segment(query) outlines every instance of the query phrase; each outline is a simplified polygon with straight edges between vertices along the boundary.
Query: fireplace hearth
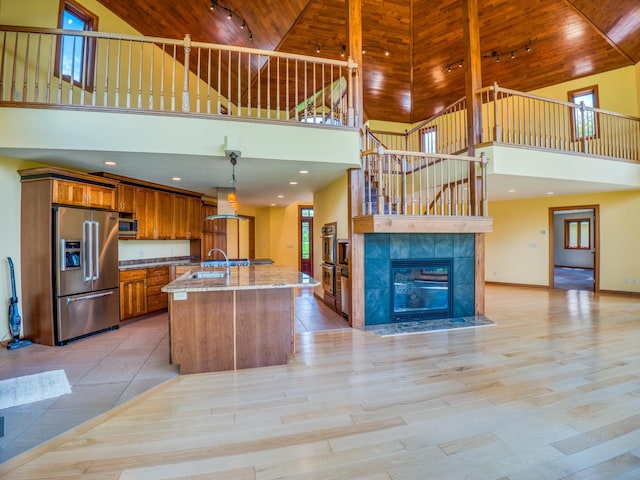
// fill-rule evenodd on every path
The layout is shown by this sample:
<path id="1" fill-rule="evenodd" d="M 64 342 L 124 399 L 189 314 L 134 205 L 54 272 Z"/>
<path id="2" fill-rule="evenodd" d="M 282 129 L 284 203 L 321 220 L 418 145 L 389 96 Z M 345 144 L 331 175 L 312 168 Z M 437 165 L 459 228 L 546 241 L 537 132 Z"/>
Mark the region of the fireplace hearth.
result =
<path id="1" fill-rule="evenodd" d="M 391 262 L 391 323 L 440 318 L 449 318 L 453 316 L 452 288 L 453 280 L 452 259 L 419 259 L 395 260 Z"/>

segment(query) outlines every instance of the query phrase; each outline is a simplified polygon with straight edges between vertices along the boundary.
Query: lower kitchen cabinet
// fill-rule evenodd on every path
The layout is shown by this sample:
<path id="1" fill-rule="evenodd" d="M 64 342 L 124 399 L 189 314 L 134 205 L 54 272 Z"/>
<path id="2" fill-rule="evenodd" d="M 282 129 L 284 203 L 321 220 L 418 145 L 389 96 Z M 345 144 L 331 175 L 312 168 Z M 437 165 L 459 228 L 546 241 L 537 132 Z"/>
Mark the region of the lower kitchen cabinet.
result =
<path id="1" fill-rule="evenodd" d="M 141 269 L 125 270 L 120 272 L 120 319 L 124 320 L 167 308 L 168 302 L 168 298 L 166 293 L 161 292 L 161 288 L 169 282 L 169 267 L 166 266 Z"/>
<path id="2" fill-rule="evenodd" d="M 130 270 L 121 271 L 119 284 L 120 288 L 120 319 L 122 320 L 138 316 L 147 313 L 147 269 Z"/>
<path id="3" fill-rule="evenodd" d="M 168 294 L 161 291 L 162 287 L 163 287 L 170 282 L 168 265 L 163 267 L 156 267 L 147 269 L 147 312 L 152 312 L 158 310 L 166 309 L 168 305 Z"/>

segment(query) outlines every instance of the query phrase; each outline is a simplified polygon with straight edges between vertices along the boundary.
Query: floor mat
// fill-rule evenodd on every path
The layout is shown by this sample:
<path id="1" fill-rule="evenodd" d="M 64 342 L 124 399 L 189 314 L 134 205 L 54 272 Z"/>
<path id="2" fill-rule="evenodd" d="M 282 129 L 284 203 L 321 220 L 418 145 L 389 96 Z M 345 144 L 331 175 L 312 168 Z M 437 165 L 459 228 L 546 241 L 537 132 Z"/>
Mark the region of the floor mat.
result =
<path id="1" fill-rule="evenodd" d="M 54 370 L 31 375 L 12 378 L 0 381 L 0 410 L 24 404 L 38 401 L 62 395 L 71 393 L 71 388 L 64 370 Z"/>
<path id="2" fill-rule="evenodd" d="M 471 316 L 467 317 L 461 317 L 445 319 L 435 319 L 392 323 L 388 324 L 368 325 L 364 326 L 363 329 L 383 337 L 397 335 L 422 333 L 436 331 L 455 329 L 471 328 L 494 325 L 496 324 L 484 316 Z"/>

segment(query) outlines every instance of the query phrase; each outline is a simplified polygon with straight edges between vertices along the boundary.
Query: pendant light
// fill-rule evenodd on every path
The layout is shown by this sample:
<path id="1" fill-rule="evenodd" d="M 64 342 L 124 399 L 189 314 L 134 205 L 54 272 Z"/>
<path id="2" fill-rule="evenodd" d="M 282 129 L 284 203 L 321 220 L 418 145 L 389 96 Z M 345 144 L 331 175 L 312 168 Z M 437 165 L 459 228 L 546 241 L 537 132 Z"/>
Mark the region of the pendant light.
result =
<path id="1" fill-rule="evenodd" d="M 205 220 L 230 219 L 241 220 L 246 220 L 248 218 L 236 215 L 238 207 L 235 184 L 236 182 L 235 167 L 241 152 L 234 150 L 226 150 L 225 153 L 229 157 L 232 168 L 232 178 L 231 182 L 232 186 L 225 197 L 220 195 L 222 189 L 218 189 L 217 204 L 218 214 L 205 217 Z"/>

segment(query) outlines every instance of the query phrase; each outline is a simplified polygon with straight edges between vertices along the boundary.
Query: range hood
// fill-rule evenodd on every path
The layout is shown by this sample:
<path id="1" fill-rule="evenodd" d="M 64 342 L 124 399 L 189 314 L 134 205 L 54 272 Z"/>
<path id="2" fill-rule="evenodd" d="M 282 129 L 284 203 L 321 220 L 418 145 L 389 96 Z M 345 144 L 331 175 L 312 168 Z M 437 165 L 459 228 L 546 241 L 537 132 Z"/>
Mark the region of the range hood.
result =
<path id="1" fill-rule="evenodd" d="M 229 202 L 229 194 L 234 193 L 232 188 L 217 188 L 217 214 L 205 217 L 205 220 L 231 219 L 236 220 L 247 220 L 247 217 L 238 216 L 236 212 Z"/>

